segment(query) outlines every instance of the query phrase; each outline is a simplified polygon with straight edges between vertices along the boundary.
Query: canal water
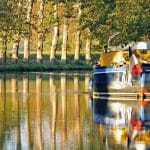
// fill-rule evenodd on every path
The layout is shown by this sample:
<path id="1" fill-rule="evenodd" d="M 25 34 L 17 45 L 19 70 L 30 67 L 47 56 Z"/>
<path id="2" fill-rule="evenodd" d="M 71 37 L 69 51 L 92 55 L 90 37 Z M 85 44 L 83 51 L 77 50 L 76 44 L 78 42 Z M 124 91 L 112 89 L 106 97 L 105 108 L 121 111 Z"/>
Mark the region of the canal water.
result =
<path id="1" fill-rule="evenodd" d="M 145 120 L 150 120 L 150 106 L 142 107 L 137 102 L 116 101 L 112 101 L 93 99 L 90 91 L 89 90 L 89 81 L 91 76 L 91 72 L 50 72 L 46 73 L 42 72 L 36 73 L 12 73 L 0 73 L 0 149 L 5 150 L 78 150 L 92 150 L 127 149 L 127 136 L 121 137 L 121 133 L 127 128 L 124 125 L 122 120 L 119 122 L 123 124 L 123 126 L 118 129 L 111 127 L 112 118 L 117 118 L 120 114 L 122 118 L 130 118 L 130 111 L 134 110 L 137 113 Z M 148 138 L 143 142 L 141 138 L 139 137 L 137 145 L 144 146 L 150 144 L 150 142 Z M 150 138 L 150 131 L 145 128 L 144 133 Z M 136 148 L 131 142 L 131 148 Z M 148 121 L 147 126 L 150 125 Z M 107 123 L 107 126 L 103 123 Z"/>

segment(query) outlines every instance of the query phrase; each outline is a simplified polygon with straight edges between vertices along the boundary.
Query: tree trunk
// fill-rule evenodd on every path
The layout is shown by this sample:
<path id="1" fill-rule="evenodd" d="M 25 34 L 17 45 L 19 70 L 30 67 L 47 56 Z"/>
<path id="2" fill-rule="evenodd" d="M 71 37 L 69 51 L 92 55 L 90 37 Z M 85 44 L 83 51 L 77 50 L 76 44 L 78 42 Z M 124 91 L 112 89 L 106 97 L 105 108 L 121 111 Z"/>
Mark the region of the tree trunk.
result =
<path id="1" fill-rule="evenodd" d="M 90 36 L 87 36 L 86 43 L 86 49 L 85 47 L 86 51 L 85 58 L 86 59 L 86 63 L 90 63 L 91 59 L 91 44 L 92 40 Z"/>
<path id="2" fill-rule="evenodd" d="M 78 22 L 76 34 L 75 47 L 75 52 L 74 59 L 77 63 L 79 61 L 80 51 L 80 33 L 81 35 L 80 25 L 81 13 L 81 9 L 80 5 L 81 5 L 79 2 L 78 11 Z"/>
<path id="3" fill-rule="evenodd" d="M 68 18 L 64 18 L 64 22 L 63 33 L 63 38 L 62 49 L 61 62 L 64 64 L 66 64 L 67 50 L 67 45 L 68 31 Z"/>
<path id="4" fill-rule="evenodd" d="M 2 36 L 4 37 L 0 38 L 0 63 L 2 63 L 6 64 L 6 57 L 7 43 L 7 36 Z"/>
<path id="5" fill-rule="evenodd" d="M 11 58 L 13 63 L 17 63 L 18 61 L 18 57 L 19 43 L 20 41 L 19 34 L 16 34 L 14 37 L 14 41 L 12 51 L 12 57 Z"/>
<path id="6" fill-rule="evenodd" d="M 27 13 L 26 22 L 26 26 L 27 30 L 26 28 L 26 34 L 24 40 L 24 62 L 28 62 L 29 60 L 29 56 L 30 46 L 30 42 L 31 28 L 31 24 L 30 26 L 31 22 L 31 16 L 33 5 L 33 0 L 28 0 L 27 3 Z"/>
<path id="7" fill-rule="evenodd" d="M 20 39 L 21 33 L 21 28 L 17 28 L 17 31 L 15 35 L 14 33 L 13 40 L 14 44 L 13 42 L 12 52 L 12 56 L 11 59 L 12 63 L 17 63 L 18 61 L 18 56 L 19 44 L 21 37 Z M 18 15 L 17 13 L 18 17 L 22 17 L 20 10 L 23 8 L 23 1 L 18 1 L 17 5 L 16 3 L 17 7 L 17 10 L 15 11 L 18 11 Z"/>
<path id="8" fill-rule="evenodd" d="M 77 63 L 79 61 L 80 51 L 80 36 L 81 32 L 79 28 L 76 33 L 75 47 L 75 54 L 74 59 Z"/>
<path id="9" fill-rule="evenodd" d="M 37 51 L 37 63 L 42 63 L 42 58 L 43 60 L 42 56 L 43 46 L 43 38 L 44 40 L 43 36 L 44 38 L 43 27 L 43 19 L 44 15 L 43 17 L 44 5 L 44 0 L 39 0 L 40 5 L 38 13 L 38 19 L 39 17 L 38 22 L 38 36 Z"/>
<path id="10" fill-rule="evenodd" d="M 38 33 L 38 42 L 37 47 L 38 45 L 37 50 L 37 63 L 40 63 L 41 65 L 42 61 L 43 58 L 42 58 L 43 44 L 43 34 L 42 33 Z"/>
<path id="11" fill-rule="evenodd" d="M 53 29 L 54 31 L 52 42 L 50 56 L 50 62 L 53 63 L 55 62 L 55 58 L 57 46 L 58 33 L 59 29 L 58 20 L 58 6 L 57 1 L 54 5 L 54 18 L 56 23 L 55 24 Z"/>
<path id="12" fill-rule="evenodd" d="M 25 62 L 29 62 L 29 56 L 30 42 L 30 37 L 25 37 L 24 40 L 24 56 L 23 61 Z"/>

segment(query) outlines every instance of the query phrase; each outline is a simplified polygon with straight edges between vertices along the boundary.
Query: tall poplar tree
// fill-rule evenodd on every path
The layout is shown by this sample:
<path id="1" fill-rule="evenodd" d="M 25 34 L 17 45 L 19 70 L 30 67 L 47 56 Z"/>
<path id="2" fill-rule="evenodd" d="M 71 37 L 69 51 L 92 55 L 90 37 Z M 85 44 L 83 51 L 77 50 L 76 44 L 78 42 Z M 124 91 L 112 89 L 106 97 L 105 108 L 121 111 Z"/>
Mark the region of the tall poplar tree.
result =
<path id="1" fill-rule="evenodd" d="M 53 63 L 55 62 L 56 52 L 57 47 L 58 35 L 59 29 L 58 14 L 58 0 L 55 0 L 53 5 L 54 13 L 54 23 L 53 32 L 52 43 L 50 53 L 50 62 Z"/>
<path id="2" fill-rule="evenodd" d="M 12 40 L 13 42 L 12 51 L 11 55 L 12 54 L 11 58 L 13 63 L 17 63 L 18 59 L 19 49 L 19 45 L 20 41 L 23 36 L 25 29 L 25 11 L 26 13 L 25 1 L 23 0 L 18 0 L 17 3 L 18 1 L 17 5 L 15 1 L 13 1 L 11 7 L 13 11 L 13 12 L 12 16 L 11 16 L 13 20 L 12 25 L 13 23 L 12 28 Z"/>
<path id="3" fill-rule="evenodd" d="M 38 0 L 37 2 L 39 3 L 38 18 L 38 34 L 37 49 L 37 63 L 42 63 L 43 55 L 42 57 L 43 51 L 43 43 L 44 37 L 43 26 L 43 22 L 44 14 L 43 16 L 44 10 L 44 0 Z"/>
<path id="4" fill-rule="evenodd" d="M 12 27 L 11 25 L 13 24 L 11 24 L 13 20 L 12 20 L 11 16 L 12 12 L 11 6 L 9 4 L 6 0 L 4 0 L 0 2 L 0 63 L 6 63 L 6 58 L 7 44 L 9 36 L 11 32 Z"/>
<path id="5" fill-rule="evenodd" d="M 0 63 L 5 63 L 6 65 L 6 57 L 7 43 L 7 33 L 8 32 L 5 31 L 1 32 L 0 39 Z"/>
<path id="6" fill-rule="evenodd" d="M 87 34 L 86 41 L 85 54 L 85 59 L 87 64 L 90 63 L 91 59 L 91 51 L 92 37 L 90 32 L 88 29 Z"/>
<path id="7" fill-rule="evenodd" d="M 12 55 L 12 61 L 13 63 L 17 63 L 18 59 L 19 44 L 24 31 L 24 11 L 25 13 L 24 9 L 25 11 L 24 6 L 24 2 L 23 0 L 19 0 L 17 4 L 14 2 L 12 6 L 12 8 L 14 11 L 13 18 L 14 16 L 14 23 L 15 25 L 13 31 L 13 40 Z"/>
<path id="8" fill-rule="evenodd" d="M 74 59 L 75 61 L 79 61 L 80 51 L 80 44 L 81 40 L 80 42 L 81 30 L 81 15 L 82 11 L 81 8 L 81 4 L 80 0 L 79 0 L 77 4 L 78 11 L 77 24 L 76 34 L 75 45 L 75 50 Z"/>
<path id="9" fill-rule="evenodd" d="M 64 7 L 65 11 L 64 9 L 63 25 L 63 33 L 62 46 L 61 61 L 64 65 L 67 61 L 67 49 L 68 35 L 69 20 L 69 19 L 72 15 L 72 4 L 71 0 L 70 1 L 68 0 L 64 0 Z"/>
<path id="10" fill-rule="evenodd" d="M 26 5 L 27 9 L 26 18 L 25 28 L 24 39 L 24 57 L 23 55 L 24 62 L 28 62 L 29 60 L 30 45 L 31 30 L 31 17 L 33 6 L 33 0 L 27 0 Z"/>

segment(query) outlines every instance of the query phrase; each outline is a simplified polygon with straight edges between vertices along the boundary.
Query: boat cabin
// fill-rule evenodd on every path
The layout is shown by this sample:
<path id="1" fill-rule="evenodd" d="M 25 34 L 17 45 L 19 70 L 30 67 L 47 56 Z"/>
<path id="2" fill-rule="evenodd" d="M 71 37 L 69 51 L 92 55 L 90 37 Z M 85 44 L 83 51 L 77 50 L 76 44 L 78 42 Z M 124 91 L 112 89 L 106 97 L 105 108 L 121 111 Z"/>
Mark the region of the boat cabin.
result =
<path id="1" fill-rule="evenodd" d="M 128 51 L 124 52 L 126 51 L 117 50 L 119 51 L 111 51 L 106 53 L 102 53 L 100 57 L 99 62 L 100 66 L 120 66 L 125 64 L 128 63 L 128 57 L 129 59 L 128 55 Z"/>
<path id="2" fill-rule="evenodd" d="M 99 60 L 98 59 L 98 64 L 101 66 L 122 66 L 126 64 L 129 64 L 129 51 L 126 49 L 118 49 L 120 50 L 112 51 L 107 52 L 107 51 L 101 54 Z M 138 42 L 132 46 L 132 50 L 136 57 L 139 59 L 140 63 L 150 63 L 150 42 Z"/>

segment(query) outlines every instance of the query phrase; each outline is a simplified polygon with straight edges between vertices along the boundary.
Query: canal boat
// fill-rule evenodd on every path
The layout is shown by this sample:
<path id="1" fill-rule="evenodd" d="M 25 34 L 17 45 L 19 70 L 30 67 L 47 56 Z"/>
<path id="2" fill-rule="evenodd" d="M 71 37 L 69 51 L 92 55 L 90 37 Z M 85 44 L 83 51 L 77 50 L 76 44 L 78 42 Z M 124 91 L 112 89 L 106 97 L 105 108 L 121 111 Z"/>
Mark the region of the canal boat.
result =
<path id="1" fill-rule="evenodd" d="M 103 97 L 101 96 L 109 97 L 114 94 L 115 96 L 118 95 L 118 97 L 125 94 L 129 95 L 134 98 L 134 100 L 142 99 L 144 98 L 147 102 L 148 100 L 150 95 L 149 90 L 150 92 L 150 42 L 138 42 L 128 46 L 127 48 L 114 50 L 105 50 L 102 54 L 101 52 L 100 57 L 96 63 L 93 67 L 93 72 L 92 76 L 90 80 L 90 89 L 92 90 L 94 98 L 99 97 Z M 131 100 L 128 98 L 127 96 L 127 100 Z"/>

